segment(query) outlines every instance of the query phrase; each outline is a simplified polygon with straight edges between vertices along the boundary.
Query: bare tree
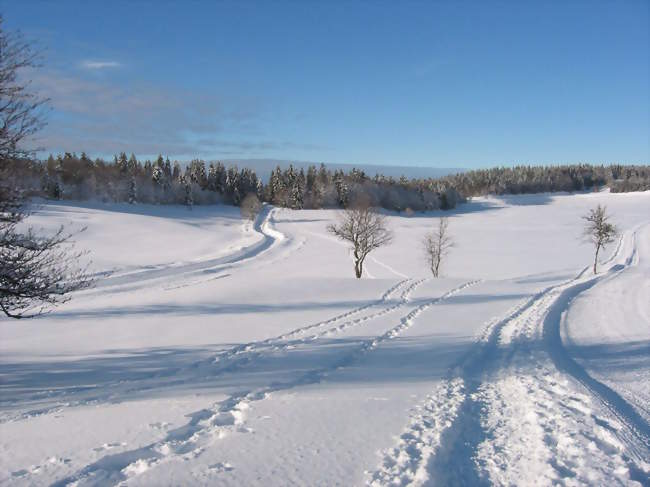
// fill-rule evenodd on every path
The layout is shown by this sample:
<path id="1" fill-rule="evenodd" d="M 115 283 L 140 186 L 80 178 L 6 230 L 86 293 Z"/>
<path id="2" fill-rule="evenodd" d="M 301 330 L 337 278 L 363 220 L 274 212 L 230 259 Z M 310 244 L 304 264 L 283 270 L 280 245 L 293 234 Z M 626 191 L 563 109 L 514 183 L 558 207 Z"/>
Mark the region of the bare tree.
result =
<path id="1" fill-rule="evenodd" d="M 5 31 L 2 16 L 0 16 L 0 161 L 33 156 L 33 151 L 23 146 L 25 139 L 31 137 L 45 125 L 42 115 L 42 110 L 49 101 L 29 91 L 29 82 L 19 82 L 18 73 L 23 70 L 37 67 L 38 55 L 22 37 L 19 33 L 9 33 Z"/>
<path id="2" fill-rule="evenodd" d="M 18 227 L 28 215 L 24 194 L 18 189 L 12 177 L 11 168 L 18 164 L 27 164 L 33 155 L 32 151 L 23 147 L 23 143 L 43 126 L 40 109 L 47 101 L 28 91 L 29 84 L 18 82 L 18 70 L 35 67 L 36 55 L 27 43 L 18 35 L 5 32 L 0 16 L 0 310 L 7 316 L 15 318 L 35 316 L 44 312 L 48 307 L 69 299 L 69 293 L 87 286 L 91 283 L 84 269 L 76 269 L 77 261 L 82 254 L 71 249 L 70 234 L 66 234 L 62 227 L 51 236 L 38 236 L 32 228 Z"/>
<path id="3" fill-rule="evenodd" d="M 448 221 L 447 217 L 441 217 L 438 221 L 438 227 L 432 230 L 430 233 L 426 234 L 423 242 L 426 258 L 434 277 L 438 277 L 442 261 L 449 251 L 455 245 L 448 231 Z"/>
<path id="4" fill-rule="evenodd" d="M 360 205 L 344 210 L 343 216 L 337 225 L 330 225 L 327 227 L 328 231 L 340 239 L 351 243 L 354 257 L 355 274 L 358 279 L 362 277 L 364 262 L 369 253 L 378 248 L 391 242 L 392 236 L 386 225 L 386 218 L 372 209 L 368 204 L 358 204 Z"/>
<path id="5" fill-rule="evenodd" d="M 599 204 L 596 208 L 590 210 L 588 214 L 582 217 L 587 222 L 584 229 L 584 236 L 595 245 L 595 254 L 593 268 L 594 275 L 597 273 L 597 269 L 598 257 L 600 250 L 605 248 L 608 244 L 613 242 L 617 234 L 617 227 L 609 221 L 610 217 L 606 211 L 606 207 Z"/>
<path id="6" fill-rule="evenodd" d="M 242 201 L 240 205 L 240 210 L 242 217 L 251 220 L 255 220 L 262 207 L 261 203 L 257 195 L 253 193 L 249 193 Z"/>

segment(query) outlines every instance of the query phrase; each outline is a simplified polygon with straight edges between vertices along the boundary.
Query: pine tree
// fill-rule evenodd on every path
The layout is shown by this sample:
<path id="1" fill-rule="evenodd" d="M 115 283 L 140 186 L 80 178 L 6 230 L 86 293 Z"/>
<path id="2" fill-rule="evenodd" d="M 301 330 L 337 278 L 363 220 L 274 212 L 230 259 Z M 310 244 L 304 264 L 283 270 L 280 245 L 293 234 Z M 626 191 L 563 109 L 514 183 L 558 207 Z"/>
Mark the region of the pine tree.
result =
<path id="1" fill-rule="evenodd" d="M 185 205 L 192 209 L 194 203 L 192 187 L 191 182 L 188 180 L 184 180 L 185 195 L 184 202 Z"/>
<path id="2" fill-rule="evenodd" d="M 349 199 L 349 189 L 345 181 L 343 171 L 338 171 L 340 172 L 335 173 L 335 179 L 334 181 L 337 194 L 337 201 L 339 205 L 344 208 L 348 207 Z"/>
<path id="3" fill-rule="evenodd" d="M 225 167 L 221 162 L 217 162 L 215 166 L 215 173 L 216 191 L 223 196 L 226 192 L 226 171 Z"/>
<path id="4" fill-rule="evenodd" d="M 138 171 L 138 162 L 136 157 L 134 153 L 131 153 L 131 154 L 127 162 L 127 169 L 130 175 L 131 174 L 136 174 Z"/>
<path id="5" fill-rule="evenodd" d="M 137 199 L 137 192 L 136 179 L 135 175 L 132 175 L 131 178 L 129 188 L 128 201 L 131 205 L 132 204 L 136 203 Z"/>
<path id="6" fill-rule="evenodd" d="M 116 164 L 121 174 L 126 174 L 128 171 L 128 160 L 126 154 L 127 153 L 121 152 L 117 160 Z"/>
<path id="7" fill-rule="evenodd" d="M 281 203 L 285 189 L 280 166 L 278 166 L 271 173 L 269 184 L 269 201 L 274 204 L 281 204 Z"/>
<path id="8" fill-rule="evenodd" d="M 305 177 L 302 168 L 297 175 L 293 173 L 290 180 L 291 181 L 289 199 L 289 207 L 293 209 L 302 209 L 304 206 L 304 183 Z"/>
<path id="9" fill-rule="evenodd" d="M 197 159 L 193 159 L 190 163 L 188 167 L 189 177 L 190 180 L 201 187 L 201 189 L 206 189 L 208 184 L 205 166 L 204 162 Z"/>
<path id="10" fill-rule="evenodd" d="M 307 172 L 305 189 L 306 193 L 311 193 L 316 182 L 317 176 L 316 168 L 314 165 L 310 165 Z"/>
<path id="11" fill-rule="evenodd" d="M 165 176 L 167 181 L 177 180 L 178 176 L 172 173 L 172 166 L 170 161 L 168 157 L 165 160 L 164 166 L 164 170 Z M 176 168 L 176 163 L 174 166 L 174 171 Z"/>
<path id="12" fill-rule="evenodd" d="M 258 201 L 262 201 L 264 193 L 264 185 L 261 179 L 258 179 L 257 182 L 256 195 L 258 199 Z"/>

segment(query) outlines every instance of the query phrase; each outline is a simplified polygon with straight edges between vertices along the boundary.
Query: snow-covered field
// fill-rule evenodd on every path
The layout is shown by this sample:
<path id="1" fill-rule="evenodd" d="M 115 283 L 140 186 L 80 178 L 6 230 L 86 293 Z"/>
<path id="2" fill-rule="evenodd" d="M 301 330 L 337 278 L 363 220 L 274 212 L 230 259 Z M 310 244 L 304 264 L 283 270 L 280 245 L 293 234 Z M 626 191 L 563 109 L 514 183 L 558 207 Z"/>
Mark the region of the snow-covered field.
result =
<path id="1" fill-rule="evenodd" d="M 568 485 L 650 485 L 650 192 L 623 194 L 538 195 L 479 198 L 447 213 L 456 245 L 443 268 L 444 278 L 431 279 L 421 249 L 422 238 L 442 212 L 388 217 L 395 241 L 368 257 L 366 277 L 356 280 L 348 248 L 325 231 L 338 214 L 332 210 L 295 211 L 266 207 L 254 223 L 242 221 L 236 208 L 221 206 L 196 208 L 58 203 L 47 203 L 31 217 L 33 224 L 51 229 L 63 223 L 88 229 L 77 237 L 78 248 L 90 250 L 97 283 L 51 314 L 34 320 L 0 320 L 0 485 L 8 485 Z M 600 274 L 590 274 L 593 247 L 581 240 L 582 216 L 598 203 L 606 204 L 622 234 L 603 256 Z"/>

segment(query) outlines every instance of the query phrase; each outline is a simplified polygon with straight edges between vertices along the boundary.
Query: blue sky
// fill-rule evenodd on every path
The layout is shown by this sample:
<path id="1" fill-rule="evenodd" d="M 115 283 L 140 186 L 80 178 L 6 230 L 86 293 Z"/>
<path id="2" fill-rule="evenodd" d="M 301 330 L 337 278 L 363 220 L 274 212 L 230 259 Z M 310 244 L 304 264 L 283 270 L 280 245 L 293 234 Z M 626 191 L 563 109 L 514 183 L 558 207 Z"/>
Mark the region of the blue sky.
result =
<path id="1" fill-rule="evenodd" d="M 98 155 L 125 151 L 144 156 L 162 153 L 174 158 L 271 158 L 342 163 L 464 167 L 540 163 L 603 162 L 648 163 L 650 159 L 649 1 L 611 1 L 359 2 L 94 2 L 2 0 L 0 6 L 7 30 L 19 29 L 45 51 L 44 67 L 28 74 L 34 87 L 51 98 L 52 109 L 39 143 L 50 151 L 77 151 Z"/>

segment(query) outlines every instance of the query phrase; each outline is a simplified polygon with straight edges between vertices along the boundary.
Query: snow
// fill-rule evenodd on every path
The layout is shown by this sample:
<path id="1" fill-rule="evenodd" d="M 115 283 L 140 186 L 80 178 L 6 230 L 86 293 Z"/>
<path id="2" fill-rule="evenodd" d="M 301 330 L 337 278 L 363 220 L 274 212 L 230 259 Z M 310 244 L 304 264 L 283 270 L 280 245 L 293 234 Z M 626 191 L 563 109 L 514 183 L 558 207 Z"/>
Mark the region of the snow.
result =
<path id="1" fill-rule="evenodd" d="M 636 253 L 632 265 L 622 274 L 598 284 L 578 296 L 570 308 L 562 327 L 563 338 L 572 356 L 595 377 L 624 397 L 646 421 L 650 424 L 650 343 L 648 339 L 648 326 L 650 322 L 650 226 L 643 226 L 634 234 Z"/>
<path id="2" fill-rule="evenodd" d="M 351 257 L 345 245 L 328 234 L 325 227 L 339 216 L 336 210 L 293 211 L 265 206 L 255 222 L 242 221 L 236 208 L 221 206 L 185 208 L 165 206 L 43 203 L 29 220 L 47 230 L 62 224 L 88 228 L 76 238 L 78 248 L 90 250 L 97 283 L 48 315 L 34 320 L 0 320 L 0 485 L 364 485 L 557 485 L 650 484 L 650 298 L 650 192 L 622 194 L 595 193 L 477 198 L 451 212 L 388 216 L 395 243 L 371 254 L 363 280 L 354 279 Z M 622 231 L 620 241 L 606 250 L 597 277 L 589 272 L 593 249 L 580 238 L 583 214 L 598 203 L 605 204 Z M 430 277 L 420 248 L 423 236 L 444 213 L 456 244 L 438 280 Z"/>

